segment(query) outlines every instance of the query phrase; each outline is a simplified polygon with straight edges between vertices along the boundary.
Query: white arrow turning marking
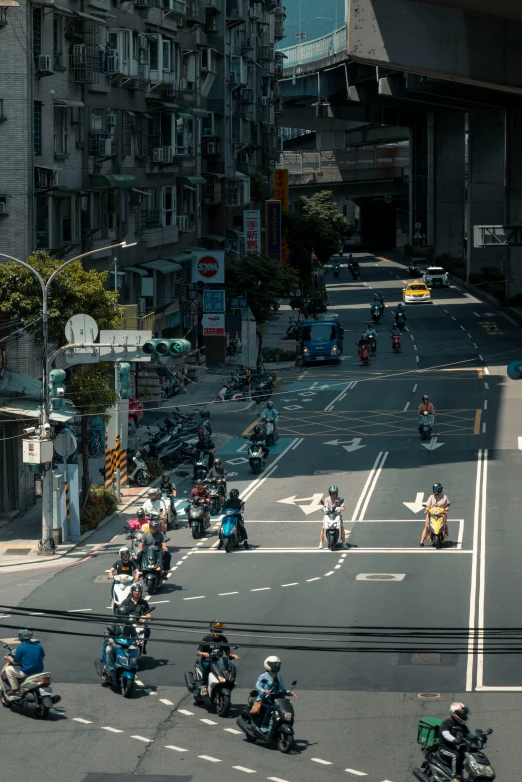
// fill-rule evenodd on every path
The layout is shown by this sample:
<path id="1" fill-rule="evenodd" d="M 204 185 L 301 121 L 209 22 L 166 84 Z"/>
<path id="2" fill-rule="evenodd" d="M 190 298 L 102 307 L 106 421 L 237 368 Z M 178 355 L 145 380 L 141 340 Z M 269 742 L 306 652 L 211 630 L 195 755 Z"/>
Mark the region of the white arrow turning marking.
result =
<path id="1" fill-rule="evenodd" d="M 355 451 L 362 448 L 367 447 L 364 445 L 360 445 L 362 438 L 354 438 L 351 440 L 345 441 L 341 441 L 337 439 L 323 443 L 327 445 L 342 446 L 346 451 L 351 452 Z"/>
<path id="2" fill-rule="evenodd" d="M 435 437 L 431 439 L 429 443 L 421 442 L 423 443 L 420 444 L 428 450 L 434 450 L 444 445 L 444 443 L 438 443 L 436 437 Z"/>
<path id="3" fill-rule="evenodd" d="M 320 501 L 323 497 L 323 493 L 316 493 L 309 497 L 303 498 L 297 498 L 296 495 L 277 501 L 278 502 L 283 504 L 296 505 L 302 502 L 311 501 L 309 505 L 297 505 L 307 516 L 321 509 Z"/>
<path id="4" fill-rule="evenodd" d="M 421 492 L 416 494 L 415 502 L 403 502 L 404 505 L 414 513 L 418 513 L 423 508 L 423 504 L 424 492 Z"/>

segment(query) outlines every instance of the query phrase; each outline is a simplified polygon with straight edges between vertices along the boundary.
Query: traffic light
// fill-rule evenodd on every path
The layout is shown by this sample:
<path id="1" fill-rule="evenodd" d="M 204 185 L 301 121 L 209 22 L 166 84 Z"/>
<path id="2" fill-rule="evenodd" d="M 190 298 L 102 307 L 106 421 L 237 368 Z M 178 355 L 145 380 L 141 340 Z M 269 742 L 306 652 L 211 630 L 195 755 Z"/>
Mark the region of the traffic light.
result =
<path id="1" fill-rule="evenodd" d="M 64 407 L 66 402 L 65 397 L 65 391 L 64 382 L 66 375 L 66 371 L 61 369 L 53 369 L 49 375 L 49 383 L 50 387 L 49 391 L 53 409 L 55 410 Z"/>
<path id="2" fill-rule="evenodd" d="M 123 362 L 118 364 L 119 370 L 119 377 L 120 399 L 129 399 L 130 395 L 130 364 Z"/>
<path id="3" fill-rule="evenodd" d="M 185 339 L 153 339 L 144 343 L 141 349 L 144 354 L 150 356 L 166 357 L 171 356 L 175 357 L 188 353 L 191 349 L 191 345 L 189 341 Z"/>

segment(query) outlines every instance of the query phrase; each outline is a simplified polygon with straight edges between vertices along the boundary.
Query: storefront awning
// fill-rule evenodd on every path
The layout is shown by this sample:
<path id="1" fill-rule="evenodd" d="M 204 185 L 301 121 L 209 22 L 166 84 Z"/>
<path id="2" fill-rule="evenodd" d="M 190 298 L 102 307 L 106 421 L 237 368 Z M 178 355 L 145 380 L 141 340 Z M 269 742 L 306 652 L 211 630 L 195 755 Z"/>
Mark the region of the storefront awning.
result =
<path id="1" fill-rule="evenodd" d="M 200 176 L 182 176 L 177 178 L 177 182 L 180 184 L 194 187 L 196 185 L 200 184 L 205 185 L 206 181 L 204 177 Z"/>
<path id="2" fill-rule="evenodd" d="M 243 237 L 243 233 L 239 230 L 235 229 L 228 229 L 227 231 L 227 235 L 230 238 L 237 239 L 235 238 L 240 239 Z"/>
<path id="3" fill-rule="evenodd" d="M 54 102 L 55 106 L 72 107 L 84 108 L 85 104 L 81 101 L 66 99 L 62 99 L 54 98 Z"/>
<path id="4" fill-rule="evenodd" d="M 190 110 L 193 116 L 197 118 L 203 117 L 207 117 L 209 113 L 207 110 L 199 108 L 190 108 Z"/>
<path id="5" fill-rule="evenodd" d="M 138 181 L 136 177 L 131 175 L 113 174 L 91 174 L 89 177 L 89 188 L 134 188 L 138 186 Z"/>
<path id="6" fill-rule="evenodd" d="M 243 179 L 250 180 L 250 177 L 242 172 L 237 170 L 234 173 L 234 178 L 239 179 Z"/>
<path id="7" fill-rule="evenodd" d="M 208 240 L 212 240 L 218 242 L 224 242 L 226 238 L 227 237 L 211 234 L 207 234 L 203 236 L 202 235 L 202 239 Z"/>
<path id="8" fill-rule="evenodd" d="M 178 109 L 179 108 L 178 104 L 170 103 L 165 103 L 165 102 L 161 104 L 161 108 L 173 111 Z"/>
<path id="9" fill-rule="evenodd" d="M 31 376 L 17 372 L 8 369 L 4 369 L 0 378 L 0 397 L 22 395 L 25 397 L 34 397 L 39 398 L 42 393 L 42 385 L 40 380 Z"/>
<path id="10" fill-rule="evenodd" d="M 148 270 L 154 270 L 159 272 L 163 274 L 168 274 L 172 272 L 179 271 L 182 269 L 181 265 L 169 258 L 163 259 L 158 259 L 140 264 L 141 267 Z"/>
<path id="11" fill-rule="evenodd" d="M 178 117 L 185 118 L 183 119 L 191 120 L 193 119 L 193 115 L 187 111 L 177 111 L 176 113 Z"/>
<path id="12" fill-rule="evenodd" d="M 141 277 L 148 277 L 149 275 L 147 271 L 139 266 L 135 265 L 133 266 L 129 266 L 125 267 L 125 271 L 128 272 L 132 272 L 136 273 Z"/>
<path id="13" fill-rule="evenodd" d="M 217 178 L 220 179 L 226 178 L 226 175 L 222 173 L 210 172 L 205 172 L 205 176 L 212 176 Z"/>
<path id="14" fill-rule="evenodd" d="M 41 415 L 41 408 L 39 403 L 35 400 L 12 399 L 0 403 L 0 415 L 10 417 L 18 417 L 21 419 L 38 419 Z M 64 408 L 51 411 L 50 416 L 51 420 L 57 422 L 65 422 L 69 420 L 80 413 L 77 409 L 69 405 Z"/>
<path id="15" fill-rule="evenodd" d="M 178 263 L 181 263 L 189 261 L 191 262 L 193 258 L 193 254 L 190 252 L 182 252 L 172 257 L 172 260 Z"/>

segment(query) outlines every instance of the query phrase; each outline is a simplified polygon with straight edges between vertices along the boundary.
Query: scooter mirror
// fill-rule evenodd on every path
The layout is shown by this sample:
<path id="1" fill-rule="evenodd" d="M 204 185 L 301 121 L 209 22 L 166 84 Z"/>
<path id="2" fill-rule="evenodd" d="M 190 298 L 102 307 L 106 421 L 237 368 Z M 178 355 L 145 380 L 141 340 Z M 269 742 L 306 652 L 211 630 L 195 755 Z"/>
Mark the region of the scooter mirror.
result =
<path id="1" fill-rule="evenodd" d="M 297 684 L 297 680 L 295 680 L 293 681 L 291 686 L 293 687 L 294 686 Z"/>
<path id="2" fill-rule="evenodd" d="M 493 733 L 493 729 L 489 729 L 486 731 L 486 735 L 491 735 Z"/>

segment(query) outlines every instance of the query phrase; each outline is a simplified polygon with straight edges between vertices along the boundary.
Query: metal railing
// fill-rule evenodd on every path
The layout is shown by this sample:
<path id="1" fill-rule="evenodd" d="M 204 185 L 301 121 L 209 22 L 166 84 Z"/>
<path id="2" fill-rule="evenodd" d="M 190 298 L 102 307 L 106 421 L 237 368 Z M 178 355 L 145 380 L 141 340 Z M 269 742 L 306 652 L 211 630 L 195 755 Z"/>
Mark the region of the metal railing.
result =
<path id="1" fill-rule="evenodd" d="M 346 51 L 347 40 L 346 31 L 346 25 L 324 36 L 290 47 L 278 50 L 283 52 L 286 58 L 284 65 L 285 68 L 291 67 L 328 57 L 334 54 Z"/>
<path id="2" fill-rule="evenodd" d="M 409 166 L 409 151 L 407 146 L 376 146 L 344 149 L 327 151 L 284 151 L 280 157 L 278 167 L 285 168 L 292 174 L 301 174 L 312 172 L 331 170 L 391 168 L 402 168 L 406 174 Z"/>

